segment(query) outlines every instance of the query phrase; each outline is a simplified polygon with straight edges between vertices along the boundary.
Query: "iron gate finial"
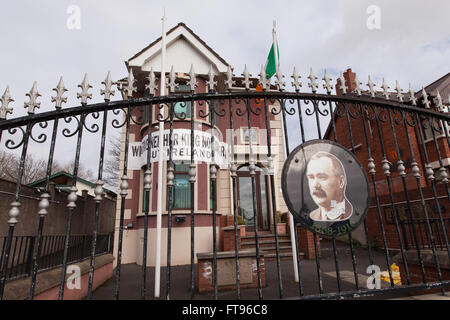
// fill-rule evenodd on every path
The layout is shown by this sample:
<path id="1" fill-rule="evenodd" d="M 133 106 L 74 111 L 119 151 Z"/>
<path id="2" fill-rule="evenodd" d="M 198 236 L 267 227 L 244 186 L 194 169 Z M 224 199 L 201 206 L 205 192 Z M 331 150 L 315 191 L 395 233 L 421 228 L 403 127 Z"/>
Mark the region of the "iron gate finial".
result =
<path id="1" fill-rule="evenodd" d="M 166 85 L 166 87 L 168 87 L 171 93 L 174 93 L 176 88 L 178 88 L 179 85 L 176 82 L 176 77 L 175 72 L 173 67 L 172 65 L 169 75 L 169 81 Z"/>
<path id="2" fill-rule="evenodd" d="M 235 82 L 233 79 L 233 74 L 232 69 L 230 65 L 228 65 L 227 72 L 227 78 L 225 82 L 226 85 L 228 90 L 231 91 Z"/>
<path id="3" fill-rule="evenodd" d="M 356 91 L 358 96 L 361 96 L 362 92 L 362 90 L 360 86 L 362 85 L 362 81 L 361 83 L 355 74 L 355 78 L 353 82 L 355 84 L 355 88 L 354 91 Z"/>
<path id="4" fill-rule="evenodd" d="M 298 73 L 295 67 L 294 65 L 294 68 L 293 73 L 291 77 L 292 79 L 293 77 L 293 82 L 291 83 L 295 88 L 296 92 L 298 92 L 300 91 L 300 87 L 302 87 L 302 83 L 299 80 L 301 77 Z"/>
<path id="5" fill-rule="evenodd" d="M 248 90 L 250 89 L 250 80 L 251 74 L 249 74 L 247 67 L 247 65 L 245 65 L 244 72 L 242 74 L 244 77 L 243 84 L 245 85 L 245 89 Z"/>
<path id="6" fill-rule="evenodd" d="M 403 103 L 403 97 L 402 90 L 399 84 L 398 80 L 396 80 L 396 89 L 395 89 L 397 92 L 397 97 L 399 101 Z"/>
<path id="7" fill-rule="evenodd" d="M 275 84 L 277 87 L 279 91 L 283 91 L 285 86 L 285 82 L 283 80 L 284 76 L 279 69 L 276 73 L 276 79 Z"/>
<path id="8" fill-rule="evenodd" d="M 368 81 L 367 86 L 369 87 L 369 91 L 371 95 L 372 98 L 375 98 L 375 92 L 374 87 L 376 86 L 371 79 L 370 74 L 368 77 Z"/>
<path id="9" fill-rule="evenodd" d="M 214 91 L 214 86 L 217 85 L 217 81 L 214 81 L 214 75 L 215 77 L 213 70 L 212 64 L 210 64 L 210 68 L 208 74 L 208 81 L 207 79 L 206 83 L 208 87 L 209 91 Z"/>
<path id="10" fill-rule="evenodd" d="M 190 87 L 191 92 L 194 92 L 196 87 L 198 86 L 198 84 L 196 80 L 196 76 L 194 70 L 193 64 L 191 64 L 191 67 L 189 72 L 189 76 L 190 80 L 189 79 L 188 84 Z"/>
<path id="11" fill-rule="evenodd" d="M 92 94 L 90 93 L 88 93 L 89 88 L 93 88 L 92 87 L 88 82 L 88 78 L 87 73 L 86 73 L 82 82 L 78 87 L 82 89 L 81 93 L 77 93 L 77 98 L 81 98 L 81 103 L 83 104 L 87 104 L 87 99 L 92 99 Z"/>
<path id="12" fill-rule="evenodd" d="M 308 86 L 311 87 L 313 93 L 316 93 L 318 85 L 315 81 L 317 78 L 313 72 L 312 66 L 310 69 L 310 75 L 308 77 L 310 80 L 310 84 L 309 82 Z"/>
<path id="13" fill-rule="evenodd" d="M 104 90 L 100 90 L 100 94 L 105 96 L 104 99 L 106 101 L 110 101 L 110 96 L 115 94 L 115 90 L 111 90 L 113 85 L 116 84 L 112 81 L 110 72 L 109 70 L 106 79 L 101 83 L 105 85 L 105 89 Z"/>
<path id="14" fill-rule="evenodd" d="M 52 89 L 52 90 L 57 92 L 56 97 L 51 97 L 51 102 L 55 102 L 55 108 L 57 109 L 61 109 L 62 107 L 62 103 L 67 103 L 67 97 L 63 97 L 64 92 L 69 91 L 64 87 L 63 77 L 61 76 L 59 81 L 57 87 Z"/>
<path id="15" fill-rule="evenodd" d="M 36 101 L 38 97 L 42 96 L 40 95 L 37 89 L 37 83 L 38 82 L 34 81 L 32 88 L 29 93 L 26 93 L 26 96 L 28 96 L 30 100 L 29 102 L 25 102 L 24 105 L 25 108 L 28 108 L 28 114 L 32 114 L 36 113 L 34 111 L 35 108 L 40 108 L 40 104 L 42 103 Z"/>
<path id="16" fill-rule="evenodd" d="M 10 93 L 9 86 L 7 86 L 5 91 L 3 95 L 0 99 L 0 100 L 2 104 L 0 108 L 0 119 L 5 120 L 8 113 L 12 114 L 13 112 L 13 108 L 8 108 L 8 104 L 14 101 L 11 96 Z"/>
<path id="17" fill-rule="evenodd" d="M 438 90 L 437 89 L 437 94 L 435 99 L 436 103 L 437 110 L 441 112 L 444 112 L 444 108 L 443 104 L 442 99 Z"/>
<path id="18" fill-rule="evenodd" d="M 150 95 L 154 95 L 158 87 L 156 84 L 156 79 L 155 75 L 153 71 L 153 68 L 151 68 L 148 78 L 147 77 L 149 84 L 148 84 L 145 85 L 145 89 L 148 89 L 150 94 Z"/>
<path id="19" fill-rule="evenodd" d="M 383 78 L 382 82 L 382 86 L 381 86 L 383 89 L 383 95 L 384 95 L 386 100 L 389 100 L 390 94 L 388 91 L 389 87 L 390 88 L 387 84 L 384 78 Z"/>
<path id="20" fill-rule="evenodd" d="M 411 85 L 411 83 L 409 83 L 409 88 L 410 100 L 408 101 L 412 102 L 412 105 L 415 106 L 417 105 L 416 100 L 417 102 L 417 97 L 416 99 L 414 91 Z"/>
<path id="21" fill-rule="evenodd" d="M 429 102 L 427 94 L 425 90 L 424 91 L 424 87 L 422 87 L 422 95 L 424 102 L 425 107 L 426 109 L 430 109 L 430 102 Z"/>
<path id="22" fill-rule="evenodd" d="M 331 81 L 332 83 L 332 78 L 330 78 L 328 74 L 326 68 L 325 71 L 324 76 L 322 80 L 324 80 L 325 84 L 323 86 L 324 90 L 325 88 L 327 92 L 327 94 L 331 94 L 332 90 L 332 86 Z"/>
<path id="23" fill-rule="evenodd" d="M 126 96 L 127 98 L 131 98 L 133 94 L 133 92 L 137 92 L 137 88 L 134 84 L 136 80 L 135 80 L 133 72 L 131 68 L 130 68 L 128 77 L 126 85 L 123 90 L 126 92 Z"/>
<path id="24" fill-rule="evenodd" d="M 347 88 L 345 84 L 346 81 L 344 76 L 342 72 L 340 74 L 339 81 L 340 83 L 339 88 L 342 92 L 342 93 L 344 96 L 347 92 Z"/>
<path id="25" fill-rule="evenodd" d="M 259 83 L 260 83 L 263 90 L 264 91 L 269 87 L 270 89 L 270 79 L 271 78 L 267 79 L 267 75 L 265 71 L 265 69 L 263 65 L 261 65 L 261 70 L 259 76 Z"/>

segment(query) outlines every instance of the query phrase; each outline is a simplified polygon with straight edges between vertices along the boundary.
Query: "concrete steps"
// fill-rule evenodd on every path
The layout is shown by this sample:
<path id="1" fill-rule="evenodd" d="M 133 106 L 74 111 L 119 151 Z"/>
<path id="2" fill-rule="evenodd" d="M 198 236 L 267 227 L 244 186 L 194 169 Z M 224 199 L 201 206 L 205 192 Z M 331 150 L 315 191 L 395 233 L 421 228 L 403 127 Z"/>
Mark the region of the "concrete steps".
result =
<path id="1" fill-rule="evenodd" d="M 276 260 L 276 245 L 275 234 L 268 233 L 258 234 L 258 242 L 260 251 L 263 251 L 265 256 L 265 260 L 268 261 Z M 280 260 L 292 260 L 292 247 L 290 238 L 289 234 L 278 235 L 278 240 L 279 254 Z M 256 242 L 254 234 L 247 234 L 247 235 L 241 238 L 241 246 L 242 250 L 251 249 L 256 249 Z"/>

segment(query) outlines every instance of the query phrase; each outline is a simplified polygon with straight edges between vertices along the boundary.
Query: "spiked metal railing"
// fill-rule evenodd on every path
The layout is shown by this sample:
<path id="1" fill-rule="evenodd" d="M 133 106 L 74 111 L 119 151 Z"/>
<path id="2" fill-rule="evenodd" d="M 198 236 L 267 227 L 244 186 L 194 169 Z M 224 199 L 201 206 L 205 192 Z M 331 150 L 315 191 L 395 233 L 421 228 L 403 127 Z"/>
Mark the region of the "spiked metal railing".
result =
<path id="1" fill-rule="evenodd" d="M 191 299 L 195 294 L 194 246 L 195 230 L 195 185 L 198 179 L 194 156 L 194 126 L 197 119 L 209 117 L 212 125 L 216 116 L 227 122 L 228 129 L 235 130 L 236 119 L 245 116 L 248 131 L 252 128 L 252 118 L 263 116 L 267 142 L 267 164 L 270 188 L 271 210 L 276 231 L 277 199 L 275 173 L 276 155 L 272 149 L 271 117 L 280 117 L 283 121 L 284 145 L 289 156 L 290 150 L 287 120 L 297 113 L 302 144 L 307 141 L 305 127 L 315 123 L 304 118 L 314 115 L 318 139 L 331 138 L 336 142 L 348 139 L 352 153 L 356 153 L 352 126 L 360 125 L 363 130 L 362 144 L 367 152 L 367 172 L 371 179 L 374 199 L 382 236 L 383 248 L 391 286 L 394 287 L 391 256 L 376 182 L 380 179 L 377 168 L 383 172 L 389 195 L 389 203 L 394 213 L 394 222 L 407 282 L 406 289 L 441 288 L 450 286 L 449 280 L 443 278 L 438 257 L 438 246 L 431 222 L 435 220 L 442 236 L 437 237 L 450 258 L 447 219 L 442 212 L 439 199 L 436 173 L 432 169 L 428 148 L 437 154 L 440 180 L 450 201 L 448 177 L 438 141 L 439 136 L 445 136 L 450 146 L 448 128 L 450 117 L 447 113 L 450 97 L 446 107 L 439 93 L 432 100 L 423 87 L 418 95 L 409 84 L 409 91 L 403 91 L 397 80 L 394 94 L 383 77 L 380 92 L 375 91 L 375 84 L 368 75 L 367 92 L 362 87 L 362 83 L 356 78 L 349 84 L 341 72 L 335 84 L 325 69 L 322 81 L 326 94 L 319 93 L 320 84 L 312 68 L 306 78 L 311 92 L 301 92 L 300 76 L 295 67 L 291 76 L 293 92 L 287 91 L 283 73 L 277 71 L 273 86 L 262 66 L 258 79 L 253 78 L 245 65 L 240 83 L 244 91 L 235 90 L 237 80 L 230 65 L 222 78 L 216 77 L 211 65 L 205 83 L 208 93 L 195 93 L 200 81 L 192 65 L 188 74 L 189 94 L 173 94 L 179 82 L 172 67 L 167 85 L 171 94 L 159 97 L 154 95 L 158 87 L 153 69 L 149 73 L 143 97 L 136 97 L 137 88 L 132 69 L 126 81 L 114 82 L 109 71 L 103 83 L 104 89 L 100 90 L 105 102 L 88 105 L 88 100 L 93 98 L 86 73 L 76 96 L 82 102 L 80 107 L 61 108 L 68 98 L 63 96 L 67 92 L 61 76 L 51 101 L 55 103 L 55 111 L 34 113 L 41 105 L 36 81 L 27 95 L 30 101 L 23 103 L 29 115 L 6 120 L 8 115 L 13 113 L 11 92 L 8 85 L 0 101 L 0 143 L 4 132 L 12 136 L 3 143 L 8 150 L 22 148 L 14 197 L 9 210 L 8 231 L 0 264 L 0 300 L 3 296 L 15 227 L 20 220 L 20 193 L 30 137 L 36 144 L 45 142 L 48 135 L 32 136 L 35 125 L 45 128 L 50 120 L 53 124 L 44 191 L 40 197 L 38 216 L 39 222 L 31 276 L 30 299 L 33 299 L 41 251 L 44 223 L 50 206 L 48 189 L 59 123 L 62 118 L 67 123 L 76 122 L 76 129 L 63 128 L 62 135 L 67 138 L 77 135 L 72 184 L 67 199 L 68 215 L 59 294 L 59 299 L 63 299 L 73 212 L 77 205 L 77 182 L 83 132 L 96 133 L 101 128 L 96 124 L 88 127 L 85 120 L 89 116 L 99 120 L 99 112 L 103 112 L 98 169 L 95 191 L 95 205 L 88 287 L 88 298 L 92 298 L 98 230 L 99 210 L 103 200 L 103 167 L 109 110 L 117 116 L 121 110 L 124 116 L 123 123 L 115 119 L 111 122 L 114 128 L 124 128 L 124 155 L 120 178 L 120 214 L 118 227 L 117 260 L 113 298 L 119 299 L 126 197 L 129 193 L 128 152 L 130 141 L 130 124 L 148 125 L 147 133 L 148 149 L 145 169 L 143 190 L 147 205 L 144 210 L 143 256 L 141 298 L 146 299 L 148 226 L 150 193 L 152 187 L 151 150 L 151 127 L 156 120 L 169 122 L 171 138 L 176 120 L 189 121 L 191 136 L 191 156 L 189 165 L 191 249 L 190 281 Z M 406 179 L 409 169 L 405 167 L 405 158 L 400 149 L 399 135 L 405 135 L 411 160 L 410 172 L 416 181 L 421 205 L 425 214 L 424 224 L 439 281 L 427 282 L 420 237 L 421 230 L 413 217 Z M 361 289 L 358 279 L 358 267 L 352 234 L 348 234 L 348 240 L 356 290 L 343 293 L 336 237 L 331 237 L 337 284 L 337 293 L 324 293 L 322 270 L 320 265 L 318 235 L 314 232 L 314 245 L 319 295 L 324 298 L 384 294 L 383 289 L 372 291 Z M 259 223 L 256 208 L 256 173 L 255 146 L 249 136 L 248 163 L 252 186 L 253 216 L 255 227 L 257 286 L 258 298 L 262 299 L 263 295 Z M 398 158 L 395 164 L 406 198 L 409 238 L 397 213 L 392 167 L 388 159 L 383 131 L 389 129 Z M 209 167 L 212 194 L 213 274 L 214 298 L 218 299 L 217 246 L 217 167 L 214 162 L 216 138 L 211 134 L 212 162 Z M 239 207 L 237 200 L 238 163 L 235 156 L 235 143 L 231 138 L 229 167 L 232 186 L 236 265 L 236 297 L 241 298 L 237 219 Z M 167 172 L 168 212 L 166 298 L 170 300 L 171 284 L 172 208 L 174 184 L 172 149 L 173 145 L 170 137 Z M 423 280 L 420 285 L 412 285 L 405 253 L 409 247 L 415 247 Z M 437 217 L 426 210 L 426 200 L 422 190 L 421 174 L 425 176 L 430 186 Z M 275 232 L 277 279 L 280 299 L 284 297 L 279 238 Z M 303 297 L 305 293 L 297 235 L 295 231 L 295 259 L 299 269 L 299 296 Z M 425 164 L 422 170 L 417 163 L 419 156 L 415 150 L 410 133 L 417 132 L 417 138 L 425 159 Z M 150 118 L 140 123 L 132 117 L 133 111 L 143 107 L 149 109 Z M 176 102 L 190 102 L 190 118 L 174 112 Z M 367 241 L 369 263 L 374 264 L 374 254 L 369 235 L 368 222 L 364 219 L 364 231 Z M 153 119 L 154 107 L 167 108 L 168 116 L 164 119 Z M 348 132 L 337 132 L 335 121 L 342 117 L 347 125 Z M 378 141 L 368 138 L 368 126 L 376 126 Z M 124 100 L 112 101 L 114 84 L 121 92 Z M 379 145 L 381 161 L 377 164 L 373 152 L 375 144 Z M 328 133 L 323 134 L 320 122 L 329 117 Z M 196 116 L 194 105 L 204 105 L 206 101 L 208 112 L 201 110 Z M 431 128 L 431 144 L 425 141 L 424 132 Z M 256 79 L 263 91 L 253 90 Z M 218 86 L 227 88 L 227 92 L 216 92 Z M 18 133 L 23 135 L 18 142 L 12 138 Z M 332 95 L 333 85 L 338 89 L 339 95 Z M 252 102 L 256 102 L 262 106 L 254 110 Z"/>

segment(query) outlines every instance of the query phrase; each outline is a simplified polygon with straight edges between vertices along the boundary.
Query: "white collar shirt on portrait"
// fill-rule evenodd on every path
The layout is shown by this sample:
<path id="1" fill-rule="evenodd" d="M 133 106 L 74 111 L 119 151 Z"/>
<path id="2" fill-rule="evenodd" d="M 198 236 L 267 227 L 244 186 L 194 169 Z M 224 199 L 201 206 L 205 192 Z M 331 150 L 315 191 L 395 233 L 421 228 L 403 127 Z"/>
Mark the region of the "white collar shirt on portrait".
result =
<path id="1" fill-rule="evenodd" d="M 331 204 L 332 208 L 330 211 L 326 211 L 323 207 L 320 207 L 321 219 L 321 220 L 325 221 L 330 220 L 335 220 L 339 218 L 343 213 L 344 215 L 346 210 L 345 205 L 345 199 L 337 204 L 335 200 L 334 201 L 333 199 Z"/>

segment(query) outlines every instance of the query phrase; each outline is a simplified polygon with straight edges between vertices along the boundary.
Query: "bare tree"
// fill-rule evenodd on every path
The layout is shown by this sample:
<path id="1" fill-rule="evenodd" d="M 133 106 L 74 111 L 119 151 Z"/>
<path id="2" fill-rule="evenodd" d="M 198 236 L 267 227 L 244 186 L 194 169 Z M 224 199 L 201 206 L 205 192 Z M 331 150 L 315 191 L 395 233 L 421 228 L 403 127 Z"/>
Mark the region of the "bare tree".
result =
<path id="1" fill-rule="evenodd" d="M 46 161 L 41 159 L 37 159 L 29 155 L 25 159 L 23 170 L 22 180 L 22 184 L 28 184 L 41 178 L 45 177 L 46 169 L 47 165 Z M 20 162 L 20 156 L 10 153 L 4 151 L 0 151 L 0 178 L 11 181 L 16 182 L 17 180 Z"/>
<path id="2" fill-rule="evenodd" d="M 80 178 L 82 178 L 91 182 L 93 182 L 96 180 L 96 176 L 93 171 L 89 168 L 85 168 L 87 167 L 81 162 L 78 163 L 77 176 Z M 74 171 L 75 163 L 73 162 L 62 165 L 55 161 L 52 167 L 52 174 L 62 171 L 66 172 L 72 175 Z"/>
<path id="3" fill-rule="evenodd" d="M 25 159 L 23 173 L 21 183 L 26 185 L 38 180 L 46 177 L 47 169 L 47 161 L 35 157 L 31 154 L 27 154 Z M 20 156 L 13 153 L 2 151 L 0 151 L 0 178 L 11 181 L 16 182 L 17 180 L 20 162 Z M 51 174 L 55 174 L 62 171 L 73 174 L 74 168 L 74 163 L 62 164 L 55 160 L 52 165 Z M 78 177 L 82 178 L 89 181 L 95 181 L 95 177 L 93 171 L 80 162 L 78 168 Z"/>
<path id="4" fill-rule="evenodd" d="M 115 191 L 119 190 L 118 189 L 119 173 L 120 160 L 121 144 L 120 135 L 114 135 L 109 138 L 110 148 L 108 154 L 105 158 L 104 172 L 103 176 L 103 180 L 106 186 Z"/>

